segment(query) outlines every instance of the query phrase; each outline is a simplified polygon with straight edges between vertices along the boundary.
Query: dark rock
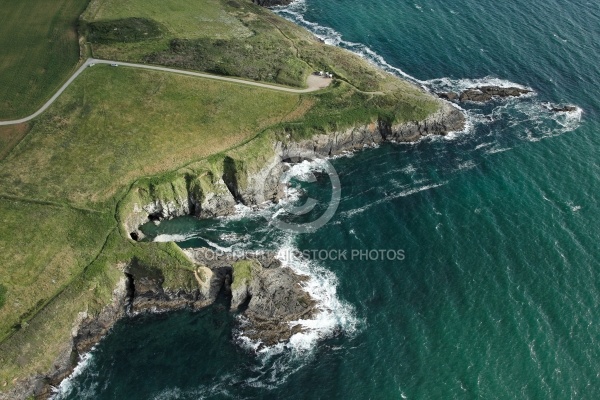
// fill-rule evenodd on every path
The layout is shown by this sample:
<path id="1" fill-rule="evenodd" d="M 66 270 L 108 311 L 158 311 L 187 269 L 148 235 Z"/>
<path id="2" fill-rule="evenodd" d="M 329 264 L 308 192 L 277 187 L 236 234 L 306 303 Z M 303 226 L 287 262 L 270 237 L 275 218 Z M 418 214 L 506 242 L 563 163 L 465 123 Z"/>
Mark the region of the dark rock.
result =
<path id="1" fill-rule="evenodd" d="M 252 2 L 258 5 L 265 7 L 271 7 L 276 6 L 287 5 L 291 4 L 293 0 L 252 0 Z"/>
<path id="2" fill-rule="evenodd" d="M 491 100 L 495 97 L 499 97 L 503 98 L 510 97 L 517 97 L 531 92 L 531 90 L 514 87 L 485 86 L 484 86 L 468 89 L 461 93 L 459 98 L 461 102 L 467 101 L 478 102 L 486 102 Z"/>
<path id="3" fill-rule="evenodd" d="M 458 94 L 457 94 L 453 92 L 438 92 L 440 93 L 436 93 L 440 98 L 445 99 L 451 101 L 457 100 L 459 98 Z"/>
<path id="4" fill-rule="evenodd" d="M 557 107 L 553 107 L 552 106 L 551 111 L 556 112 L 572 112 L 577 110 L 577 107 L 568 105 L 567 106 Z"/>
<path id="5" fill-rule="evenodd" d="M 490 86 L 484 86 L 477 88 L 484 93 L 489 94 L 493 96 L 506 97 L 518 97 L 522 95 L 527 94 L 532 92 L 531 90 L 514 87 L 510 87 L 504 88 L 506 87 Z"/>
<path id="6" fill-rule="evenodd" d="M 461 93 L 459 98 L 461 102 L 469 101 L 476 102 L 485 102 L 489 101 L 494 97 L 490 94 L 484 93 L 477 89 L 467 89 Z"/>

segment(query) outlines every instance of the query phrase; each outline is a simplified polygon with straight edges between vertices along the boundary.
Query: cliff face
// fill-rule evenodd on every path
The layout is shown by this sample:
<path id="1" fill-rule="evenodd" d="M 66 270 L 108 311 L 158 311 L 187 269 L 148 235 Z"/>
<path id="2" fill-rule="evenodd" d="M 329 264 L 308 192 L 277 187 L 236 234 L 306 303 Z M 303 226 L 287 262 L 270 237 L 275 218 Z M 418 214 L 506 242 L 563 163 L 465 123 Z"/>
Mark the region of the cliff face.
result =
<path id="1" fill-rule="evenodd" d="M 323 156 L 330 156 L 339 154 L 345 151 L 354 150 L 388 141 L 399 142 L 413 142 L 429 135 L 445 135 L 450 132 L 464 130 L 465 122 L 465 116 L 461 111 L 447 103 L 442 103 L 441 109 L 423 121 L 411 122 L 393 125 L 389 125 L 382 122 L 351 128 L 345 131 L 326 135 L 317 135 L 308 140 L 290 143 L 284 148 L 287 152 L 292 153 L 310 151 Z"/>
<path id="2" fill-rule="evenodd" d="M 272 345 L 289 339 L 292 334 L 302 330 L 302 326 L 289 326 L 292 321 L 309 318 L 316 312 L 315 303 L 302 286 L 307 278 L 294 273 L 291 269 L 283 267 L 272 253 L 253 257 L 217 256 L 210 250 L 203 248 L 183 250 L 196 266 L 196 270 L 189 272 L 193 279 L 193 284 L 187 288 L 166 288 L 161 273 L 137 265 L 135 261 L 124 267 L 124 276 L 113 294 L 113 302 L 94 318 L 82 312 L 77 326 L 73 331 L 73 350 L 78 354 L 84 354 L 107 333 L 117 320 L 127 315 L 134 315 L 144 312 L 162 312 L 181 309 L 199 310 L 215 302 L 221 292 L 230 300 L 230 309 L 244 317 L 244 334 L 252 340 L 259 340 L 265 345 Z"/>
<path id="3" fill-rule="evenodd" d="M 80 356 L 86 353 L 105 336 L 119 319 L 145 312 L 163 312 L 182 309 L 198 310 L 215 302 L 222 292 L 231 302 L 231 311 L 238 313 L 243 319 L 242 334 L 252 340 L 261 342 L 261 346 L 269 346 L 288 339 L 294 334 L 303 330 L 302 326 L 290 322 L 305 318 L 309 318 L 317 312 L 316 304 L 301 285 L 307 278 L 295 274 L 291 269 L 283 267 L 273 254 L 241 258 L 225 256 L 216 257 L 203 248 L 184 250 L 196 266 L 196 271 L 188 271 L 192 284 L 185 288 L 174 289 L 166 287 L 164 279 L 159 272 L 141 266 L 134 260 L 128 265 L 120 265 L 124 275 L 113 292 L 113 301 L 98 315 L 90 315 L 85 312 L 80 313 L 72 331 L 71 342 L 65 344 L 64 350 L 56 362 L 53 371 L 45 375 L 34 376 L 20 383 L 10 391 L 0 394 L 0 399 L 41 398 L 49 398 L 61 381 L 71 374 Z M 236 268 L 251 265 L 251 273 L 236 275 Z"/>
<path id="4" fill-rule="evenodd" d="M 429 135 L 444 135 L 450 132 L 464 129 L 465 118 L 462 112 L 444 101 L 438 111 L 422 121 L 391 125 L 381 122 L 350 128 L 344 131 L 318 135 L 303 141 L 278 142 L 273 144 L 272 156 L 264 160 L 261 166 L 251 171 L 244 168 L 243 161 L 234 159 L 228 156 L 223 159 L 218 171 L 204 176 L 188 175 L 178 178 L 173 181 L 154 185 L 147 189 L 135 189 L 132 210 L 125 219 L 124 224 L 133 239 L 138 240 L 144 236 L 138 229 L 140 225 L 151 220 L 168 219 L 184 215 L 194 215 L 200 218 L 208 218 L 231 214 L 236 203 L 252 206 L 279 199 L 282 189 L 278 183 L 286 168 L 282 162 L 290 155 L 307 154 L 327 157 L 350 151 L 357 150 L 384 142 L 413 142 Z"/>

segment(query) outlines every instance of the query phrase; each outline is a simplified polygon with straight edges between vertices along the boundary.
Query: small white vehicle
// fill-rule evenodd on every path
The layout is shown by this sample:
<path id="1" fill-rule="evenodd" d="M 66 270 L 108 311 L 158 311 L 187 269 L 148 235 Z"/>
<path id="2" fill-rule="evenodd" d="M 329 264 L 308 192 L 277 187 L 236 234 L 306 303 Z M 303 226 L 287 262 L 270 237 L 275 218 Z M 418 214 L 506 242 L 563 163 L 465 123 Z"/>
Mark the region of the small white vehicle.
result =
<path id="1" fill-rule="evenodd" d="M 116 63 L 111 63 L 112 68 L 113 67 L 117 67 L 119 65 Z"/>
<path id="2" fill-rule="evenodd" d="M 95 66 L 95 63 L 91 63 L 90 62 L 89 67 L 91 67 Z"/>

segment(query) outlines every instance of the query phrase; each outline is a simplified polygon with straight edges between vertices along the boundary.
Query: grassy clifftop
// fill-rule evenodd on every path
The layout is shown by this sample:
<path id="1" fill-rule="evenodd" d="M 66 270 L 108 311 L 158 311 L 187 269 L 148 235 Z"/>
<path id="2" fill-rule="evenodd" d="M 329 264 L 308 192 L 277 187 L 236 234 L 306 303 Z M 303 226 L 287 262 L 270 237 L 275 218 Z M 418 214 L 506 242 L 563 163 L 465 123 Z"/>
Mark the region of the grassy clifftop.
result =
<path id="1" fill-rule="evenodd" d="M 96 57 L 167 65 L 301 87 L 305 85 L 306 76 L 316 70 L 328 70 L 364 91 L 392 91 L 396 89 L 411 90 L 410 86 L 377 69 L 361 58 L 341 49 L 323 44 L 307 31 L 246 0 L 200 0 L 191 2 L 183 0 L 170 0 L 167 5 L 161 0 L 93 0 L 83 16 L 88 32 L 94 32 L 99 24 L 112 24 L 114 31 L 123 31 L 122 37 L 109 39 L 91 39 L 93 52 Z M 139 40 L 133 40 L 131 17 L 143 17 L 149 26 L 161 26 L 160 35 L 138 35 Z"/>
<path id="2" fill-rule="evenodd" d="M 64 350 L 78 312 L 98 313 L 110 300 L 113 289 L 123 272 L 117 268 L 135 259 L 138 265 L 160 271 L 169 286 L 194 284 L 193 267 L 174 244 L 134 243 L 120 224 L 130 211 L 132 196 L 143 200 L 145 191 L 172 191 L 176 196 L 186 174 L 194 174 L 199 190 L 205 193 L 215 188 L 215 183 L 224 173 L 224 159 L 241 160 L 245 169 L 256 170 L 273 154 L 272 142 L 277 139 L 293 140 L 384 120 L 390 123 L 424 119 L 439 108 L 439 101 L 415 87 L 374 68 L 361 58 L 317 41 L 312 35 L 266 10 L 243 0 L 93 0 L 83 16 L 81 29 L 92 42 L 91 47 L 96 57 L 161 64 L 302 87 L 309 72 L 322 69 L 335 72 L 337 80 L 325 90 L 302 95 L 161 72 L 97 65 L 86 70 L 44 114 L 26 125 L 0 128 L 0 328 L 0 394 L 12 388 L 22 378 L 49 372 L 57 355 Z M 28 109 L 24 104 L 36 104 L 30 100 L 8 106 L 0 97 L 0 117 Z M 56 27 L 58 35 L 73 35 L 73 13 Z M 70 45 L 56 51 L 65 59 L 66 70 L 76 64 Z M 31 92 L 44 97 L 61 74 Z M 61 16 L 67 9 L 60 0 L 52 0 L 52 15 Z M 0 31 L 22 32 L 21 27 L 1 25 Z M 11 78 L 4 68 L 0 61 L 0 82 Z M 28 50 L 14 50 L 18 57 L 28 57 Z M 24 0 L 23 4 L 37 5 L 35 0 Z M 30 40 L 41 41 L 32 30 Z"/>

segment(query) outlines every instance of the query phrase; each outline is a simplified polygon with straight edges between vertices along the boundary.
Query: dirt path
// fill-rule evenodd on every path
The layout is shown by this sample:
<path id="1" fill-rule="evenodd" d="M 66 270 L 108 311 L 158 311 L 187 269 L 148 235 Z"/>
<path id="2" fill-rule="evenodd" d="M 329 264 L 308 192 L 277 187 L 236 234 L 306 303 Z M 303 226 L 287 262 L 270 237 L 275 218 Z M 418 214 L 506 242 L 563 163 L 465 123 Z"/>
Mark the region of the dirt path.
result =
<path id="1" fill-rule="evenodd" d="M 296 89 L 283 86 L 274 85 L 236 78 L 215 75 L 204 73 L 181 70 L 165 67 L 114 61 L 93 59 L 91 58 L 85 61 L 85 62 L 46 103 L 36 112 L 26 117 L 15 120 L 0 121 L 0 126 L 20 124 L 31 120 L 38 116 L 51 106 L 54 102 L 66 89 L 86 68 L 91 67 L 95 64 L 107 64 L 111 65 L 115 64 L 119 67 L 126 67 L 166 72 L 228 82 L 245 85 L 258 87 L 266 89 L 298 94 L 307 93 L 326 88 L 333 80 L 315 75 L 310 75 L 307 80 L 307 89 Z"/>

